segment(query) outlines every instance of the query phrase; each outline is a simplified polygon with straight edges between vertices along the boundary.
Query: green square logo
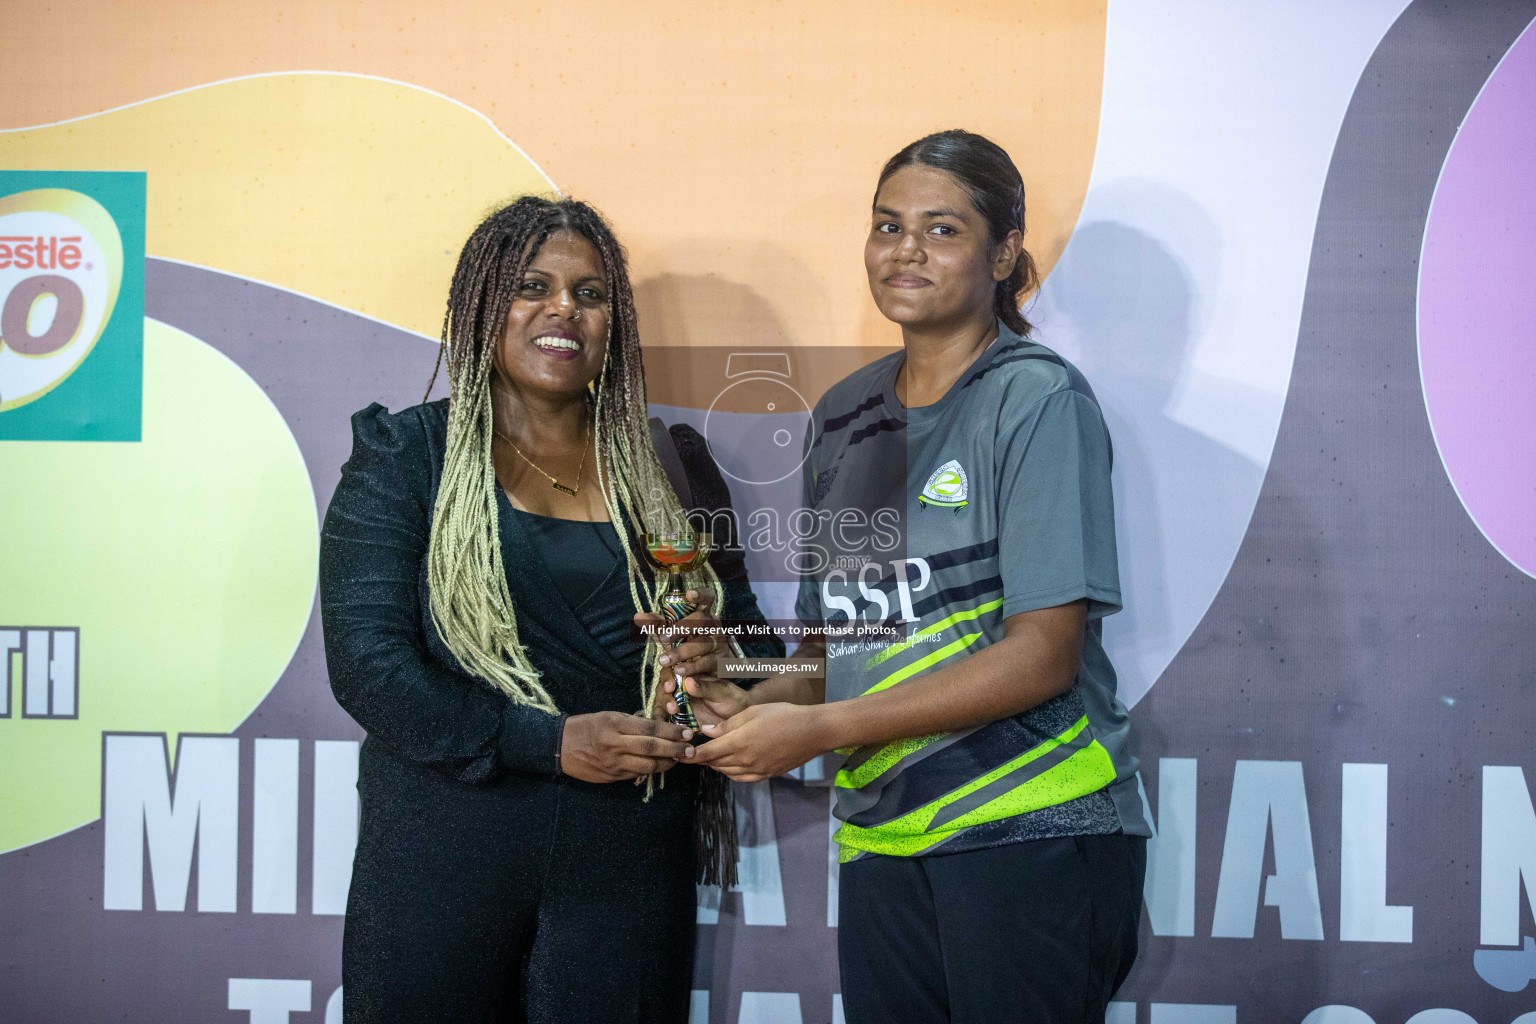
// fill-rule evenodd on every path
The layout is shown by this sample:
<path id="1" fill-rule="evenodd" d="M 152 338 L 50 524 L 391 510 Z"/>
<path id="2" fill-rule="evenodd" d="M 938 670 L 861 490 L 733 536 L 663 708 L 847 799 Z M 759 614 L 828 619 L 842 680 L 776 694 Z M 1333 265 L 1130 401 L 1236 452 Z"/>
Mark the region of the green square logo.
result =
<path id="1" fill-rule="evenodd" d="M 146 174 L 141 172 L 48 171 L 0 171 L 0 441 L 137 441 L 141 440 Z"/>

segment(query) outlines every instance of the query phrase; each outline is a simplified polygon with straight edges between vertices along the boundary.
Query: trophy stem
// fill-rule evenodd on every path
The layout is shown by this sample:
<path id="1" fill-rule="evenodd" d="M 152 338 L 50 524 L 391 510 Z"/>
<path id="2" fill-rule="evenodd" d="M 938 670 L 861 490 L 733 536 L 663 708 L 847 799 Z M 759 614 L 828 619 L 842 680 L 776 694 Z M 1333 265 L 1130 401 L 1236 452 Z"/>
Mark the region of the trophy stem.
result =
<path id="1" fill-rule="evenodd" d="M 672 565 L 669 569 L 668 587 L 661 600 L 661 614 L 669 621 L 678 621 L 694 611 L 697 606 L 688 601 L 680 568 Z M 683 686 L 683 676 L 674 673 L 676 682 L 675 699 L 679 711 L 671 717 L 674 723 L 699 733 L 699 727 L 696 717 L 692 712 L 690 699 Z"/>

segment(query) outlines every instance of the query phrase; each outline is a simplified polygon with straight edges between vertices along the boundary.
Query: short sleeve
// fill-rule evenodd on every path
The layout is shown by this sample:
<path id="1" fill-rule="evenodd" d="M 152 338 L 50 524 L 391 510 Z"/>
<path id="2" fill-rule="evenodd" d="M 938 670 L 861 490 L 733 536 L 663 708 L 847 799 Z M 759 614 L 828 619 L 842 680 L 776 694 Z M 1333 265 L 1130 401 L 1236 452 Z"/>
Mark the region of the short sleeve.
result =
<path id="1" fill-rule="evenodd" d="M 999 561 L 1004 590 L 1003 616 L 1087 599 L 1090 619 L 1110 614 L 1121 608 L 1115 535 L 1109 435 L 1096 402 L 1081 392 L 1063 389 L 1034 401 L 1015 421 L 1003 423 L 997 446 Z"/>

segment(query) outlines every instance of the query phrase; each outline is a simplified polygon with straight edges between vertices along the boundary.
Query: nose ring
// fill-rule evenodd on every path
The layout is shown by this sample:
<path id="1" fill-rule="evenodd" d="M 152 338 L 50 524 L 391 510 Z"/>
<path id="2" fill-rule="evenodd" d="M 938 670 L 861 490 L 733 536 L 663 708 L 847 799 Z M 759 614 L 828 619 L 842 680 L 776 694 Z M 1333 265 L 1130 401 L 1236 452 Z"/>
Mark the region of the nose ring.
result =
<path id="1" fill-rule="evenodd" d="M 570 318 L 573 322 L 576 321 L 580 321 L 582 314 L 580 310 L 575 310 Z"/>

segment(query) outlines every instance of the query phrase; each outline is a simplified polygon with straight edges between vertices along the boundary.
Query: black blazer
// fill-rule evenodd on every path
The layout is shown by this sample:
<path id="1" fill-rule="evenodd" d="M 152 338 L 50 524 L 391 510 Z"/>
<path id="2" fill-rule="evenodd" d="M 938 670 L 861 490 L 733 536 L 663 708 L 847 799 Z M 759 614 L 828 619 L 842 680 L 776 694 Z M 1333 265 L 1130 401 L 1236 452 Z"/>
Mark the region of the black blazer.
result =
<path id="1" fill-rule="evenodd" d="M 320 555 L 320 596 L 326 655 L 333 692 L 344 709 L 391 752 L 467 783 L 489 782 L 510 773 L 549 778 L 557 774 L 557 752 L 565 715 L 607 710 L 634 712 L 639 704 L 639 681 L 595 641 L 558 595 L 540 557 L 534 553 L 512 508 L 498 487 L 500 542 L 523 645 L 562 714 L 557 716 L 511 702 L 503 693 L 465 672 L 440 639 L 430 617 L 425 557 L 447 439 L 446 399 L 391 413 L 376 403 L 353 415 L 354 446 L 324 520 Z M 694 506 L 706 511 L 729 510 L 730 495 L 700 436 L 689 427 L 672 428 L 692 488 Z M 723 549 L 710 559 L 725 588 L 722 619 L 764 619 L 748 583 L 743 554 Z M 624 616 L 634 613 L 622 569 L 604 584 Z M 771 639 L 741 645 L 752 656 L 782 656 L 784 643 Z"/>

